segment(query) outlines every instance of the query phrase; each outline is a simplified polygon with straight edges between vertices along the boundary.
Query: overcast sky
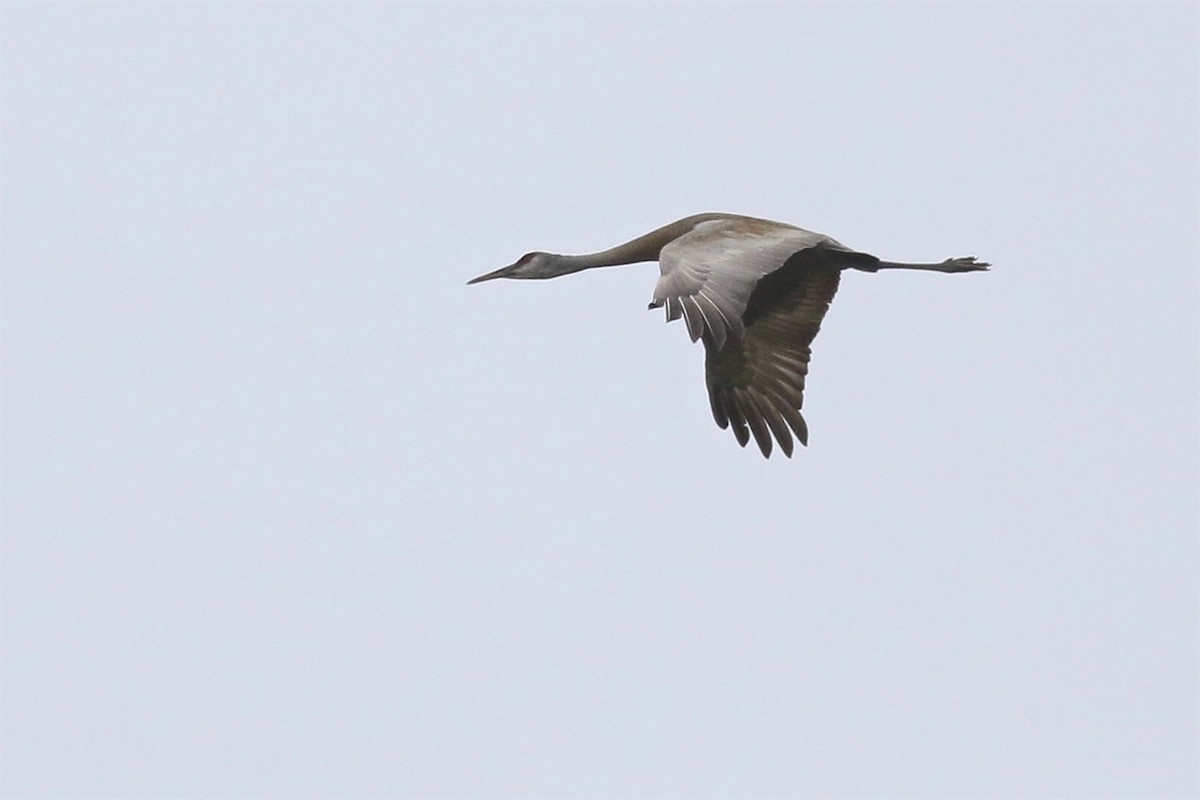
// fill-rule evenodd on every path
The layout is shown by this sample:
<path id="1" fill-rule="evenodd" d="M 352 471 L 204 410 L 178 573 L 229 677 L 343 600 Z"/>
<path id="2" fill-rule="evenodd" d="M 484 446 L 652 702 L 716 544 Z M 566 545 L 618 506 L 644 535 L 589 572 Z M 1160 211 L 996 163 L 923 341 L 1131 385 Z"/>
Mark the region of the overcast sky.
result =
<path id="1" fill-rule="evenodd" d="M 3 308 L 2 791 L 8 797 L 338 798 L 419 797 L 1177 798 L 1199 793 L 1198 329 L 1200 12 L 1194 3 L 94 4 L 6 2 L 0 10 Z M 891 260 L 935 260 L 972 253 L 996 265 L 988 274 L 847 273 L 815 347 L 805 405 L 811 446 L 770 462 L 713 425 L 704 388 L 702 348 L 647 306 L 658 270 L 652 263 L 535 282 L 464 283 L 533 249 L 572 253 L 606 248 L 687 214 L 714 209 L 789 221 Z"/>

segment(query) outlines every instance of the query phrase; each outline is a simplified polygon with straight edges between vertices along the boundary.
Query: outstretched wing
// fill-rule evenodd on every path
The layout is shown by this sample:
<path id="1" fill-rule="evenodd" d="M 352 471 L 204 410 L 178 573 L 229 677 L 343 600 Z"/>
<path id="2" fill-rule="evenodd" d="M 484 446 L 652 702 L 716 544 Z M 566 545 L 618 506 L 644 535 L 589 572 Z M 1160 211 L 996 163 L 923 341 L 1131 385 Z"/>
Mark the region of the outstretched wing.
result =
<path id="1" fill-rule="evenodd" d="M 728 215 L 717 219 L 700 221 L 689 231 L 663 247 L 659 258 L 661 275 L 657 283 L 651 308 L 665 307 L 668 321 L 683 317 L 693 341 L 703 338 L 720 349 L 729 340 L 741 339 L 745 325 L 743 318 L 755 288 L 764 277 L 775 272 L 796 253 L 813 247 L 852 252 L 829 237 L 781 223 L 751 218 Z"/>
<path id="2" fill-rule="evenodd" d="M 720 428 L 731 427 L 740 445 L 746 446 L 752 434 L 764 456 L 771 456 L 773 436 L 786 456 L 793 454 L 793 434 L 803 444 L 807 445 L 807 426 L 800 412 L 812 345 L 838 286 L 841 270 L 858 260 L 874 257 L 825 246 L 813 246 L 793 254 L 781 268 L 759 279 L 750 295 L 742 318 L 744 333 L 721 344 L 706 336 L 706 379 L 713 415 Z"/>

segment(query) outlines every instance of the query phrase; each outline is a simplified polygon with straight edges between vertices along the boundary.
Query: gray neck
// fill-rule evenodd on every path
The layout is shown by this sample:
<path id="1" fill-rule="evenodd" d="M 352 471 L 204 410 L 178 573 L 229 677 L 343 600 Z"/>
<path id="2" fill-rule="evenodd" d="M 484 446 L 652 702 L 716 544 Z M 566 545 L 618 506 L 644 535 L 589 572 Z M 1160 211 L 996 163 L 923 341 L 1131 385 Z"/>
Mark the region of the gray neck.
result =
<path id="1" fill-rule="evenodd" d="M 594 253 L 578 255 L 555 255 L 556 274 L 566 274 L 596 267 L 614 266 L 658 260 L 663 247 L 691 230 L 696 224 L 711 219 L 723 218 L 730 215 L 718 214 L 699 214 L 679 220 L 612 248 Z"/>

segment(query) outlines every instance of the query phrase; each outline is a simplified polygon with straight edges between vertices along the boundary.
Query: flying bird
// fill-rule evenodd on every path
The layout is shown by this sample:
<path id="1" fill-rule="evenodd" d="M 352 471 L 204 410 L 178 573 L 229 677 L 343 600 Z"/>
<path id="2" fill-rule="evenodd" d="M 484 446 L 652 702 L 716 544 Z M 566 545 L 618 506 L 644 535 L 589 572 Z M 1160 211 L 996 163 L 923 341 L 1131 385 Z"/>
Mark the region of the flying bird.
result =
<path id="1" fill-rule="evenodd" d="M 780 222 L 726 213 L 703 213 L 683 218 L 608 250 L 584 255 L 564 255 L 541 252 L 527 253 L 511 265 L 469 280 L 469 284 L 496 279 L 547 279 L 592 268 L 658 261 L 661 271 L 649 309 L 664 308 L 668 322 L 683 318 L 692 341 L 702 340 L 706 350 L 706 382 L 713 415 L 720 429 L 731 428 L 739 444 L 745 448 L 752 435 L 765 458 L 771 456 L 774 439 L 787 457 L 793 456 L 793 436 L 807 446 L 808 428 L 800 411 L 813 341 L 837 289 L 842 270 L 908 269 L 956 273 L 987 270 L 990 265 L 968 256 L 935 263 L 905 263 L 888 261 L 854 250 L 825 235 Z"/>

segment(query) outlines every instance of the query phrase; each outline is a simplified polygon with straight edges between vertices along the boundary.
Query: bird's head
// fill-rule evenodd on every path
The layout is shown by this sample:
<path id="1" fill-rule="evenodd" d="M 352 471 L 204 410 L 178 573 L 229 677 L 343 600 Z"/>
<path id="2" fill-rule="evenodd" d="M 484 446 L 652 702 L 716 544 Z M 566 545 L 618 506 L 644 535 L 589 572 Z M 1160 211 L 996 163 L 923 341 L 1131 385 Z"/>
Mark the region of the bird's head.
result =
<path id="1" fill-rule="evenodd" d="M 499 278 L 522 279 L 544 279 L 554 277 L 562 273 L 554 268 L 556 263 L 554 255 L 544 252 L 532 252 L 524 255 L 513 264 L 472 279 L 467 284 L 471 284 Z"/>

